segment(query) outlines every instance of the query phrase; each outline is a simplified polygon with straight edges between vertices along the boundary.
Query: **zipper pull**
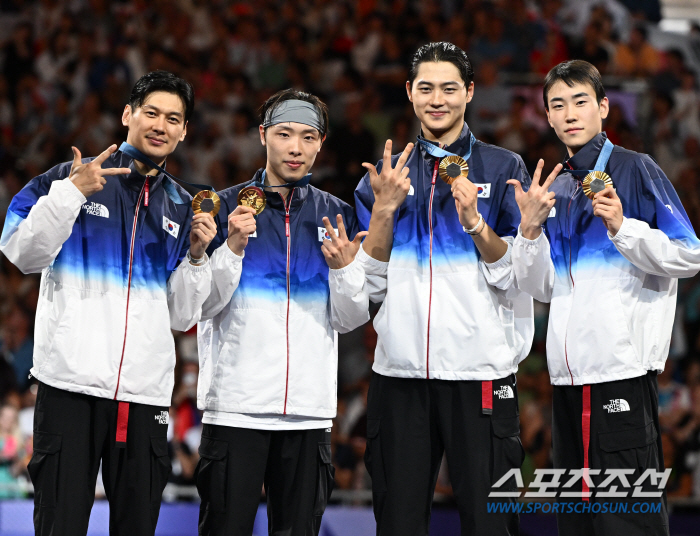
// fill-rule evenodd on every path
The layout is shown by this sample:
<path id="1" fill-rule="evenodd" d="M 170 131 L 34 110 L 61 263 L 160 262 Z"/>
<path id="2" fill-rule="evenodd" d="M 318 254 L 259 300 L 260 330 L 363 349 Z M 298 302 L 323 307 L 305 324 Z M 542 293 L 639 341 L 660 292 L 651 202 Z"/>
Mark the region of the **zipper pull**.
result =
<path id="1" fill-rule="evenodd" d="M 145 206 L 147 207 L 149 204 L 149 179 L 150 178 L 146 177 L 145 186 Z"/>
<path id="2" fill-rule="evenodd" d="M 286 237 L 290 237 L 290 218 L 289 213 L 286 213 L 285 216 L 285 225 Z"/>

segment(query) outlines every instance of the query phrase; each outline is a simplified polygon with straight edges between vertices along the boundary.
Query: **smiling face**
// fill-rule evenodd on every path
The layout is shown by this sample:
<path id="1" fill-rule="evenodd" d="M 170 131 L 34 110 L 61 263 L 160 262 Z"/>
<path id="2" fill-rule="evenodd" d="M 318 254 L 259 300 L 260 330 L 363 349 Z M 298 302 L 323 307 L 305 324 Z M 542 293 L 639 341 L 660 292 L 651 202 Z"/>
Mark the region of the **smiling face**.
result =
<path id="1" fill-rule="evenodd" d="M 474 84 L 471 83 L 467 86 L 456 66 L 448 61 L 439 62 L 425 61 L 419 65 L 417 75 L 412 85 L 407 81 L 406 86 L 408 97 L 413 104 L 416 115 L 421 122 L 424 135 L 430 140 L 451 143 L 459 136 L 463 126 L 466 105 L 473 98 Z"/>
<path id="2" fill-rule="evenodd" d="M 609 102 L 605 96 L 598 105 L 593 85 L 576 83 L 571 87 L 559 79 L 549 90 L 547 96 L 548 109 L 547 114 L 549 122 L 559 138 L 567 147 L 570 156 L 572 156 L 595 136 L 602 131 L 602 121 L 607 117 L 609 109 Z"/>
<path id="3" fill-rule="evenodd" d="M 296 182 L 308 174 L 321 147 L 323 141 L 318 130 L 305 124 L 288 122 L 272 125 L 265 130 L 261 124 L 259 128 L 261 143 L 266 147 L 267 157 L 266 171 L 271 184 L 280 184 L 284 182 Z"/>
<path id="4" fill-rule="evenodd" d="M 139 150 L 155 162 L 161 165 L 167 156 L 172 153 L 179 142 L 184 140 L 186 133 L 185 108 L 183 103 L 179 96 L 173 93 L 157 91 L 148 95 L 141 106 L 134 108 L 127 104 L 123 113 L 122 120 L 123 125 L 128 127 L 127 142 Z"/>

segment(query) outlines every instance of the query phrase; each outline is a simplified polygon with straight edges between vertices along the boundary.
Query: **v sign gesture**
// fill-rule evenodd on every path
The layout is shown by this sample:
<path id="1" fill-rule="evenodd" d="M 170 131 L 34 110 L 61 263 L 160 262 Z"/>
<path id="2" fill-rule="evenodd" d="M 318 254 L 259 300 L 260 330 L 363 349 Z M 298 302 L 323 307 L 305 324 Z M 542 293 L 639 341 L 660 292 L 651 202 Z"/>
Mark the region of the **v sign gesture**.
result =
<path id="1" fill-rule="evenodd" d="M 339 213 L 337 217 L 338 235 L 336 235 L 328 217 L 323 217 L 323 224 L 330 238 L 322 241 L 322 250 L 327 263 L 331 269 L 340 269 L 352 263 L 358 251 L 363 238 L 369 233 L 365 231 L 358 232 L 353 241 L 349 241 L 342 217 Z"/>
<path id="2" fill-rule="evenodd" d="M 542 232 L 541 226 L 546 220 L 555 202 L 555 193 L 548 190 L 564 166 L 558 164 L 546 179 L 544 184 L 540 184 L 540 179 L 545 160 L 540 159 L 537 165 L 530 188 L 526 193 L 523 189 L 519 181 L 513 179 L 506 181 L 515 188 L 515 198 L 521 213 L 521 232 L 524 238 L 534 241 Z"/>
<path id="3" fill-rule="evenodd" d="M 80 152 L 76 147 L 72 147 L 74 157 L 70 172 L 69 178 L 82 194 L 86 198 L 95 193 L 102 190 L 106 182 L 105 175 L 128 175 L 132 172 L 130 168 L 102 168 L 101 165 L 107 158 L 117 150 L 116 144 L 113 144 L 93 160 L 87 163 L 82 163 L 82 157 Z"/>

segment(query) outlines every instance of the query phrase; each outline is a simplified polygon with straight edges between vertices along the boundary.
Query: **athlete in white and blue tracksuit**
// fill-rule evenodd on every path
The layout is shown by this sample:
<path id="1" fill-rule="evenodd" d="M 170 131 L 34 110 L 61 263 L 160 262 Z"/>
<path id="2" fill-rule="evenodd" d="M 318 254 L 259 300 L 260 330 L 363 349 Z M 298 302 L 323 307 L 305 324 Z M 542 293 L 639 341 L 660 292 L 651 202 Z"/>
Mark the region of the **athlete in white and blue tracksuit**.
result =
<path id="1" fill-rule="evenodd" d="M 110 508 L 110 534 L 154 534 L 162 495 L 170 470 L 166 435 L 168 414 L 174 381 L 175 349 L 171 329 L 186 330 L 196 323 L 198 312 L 211 290 L 211 267 L 206 257 L 195 264 L 186 255 L 194 242 L 190 238 L 193 216 L 190 195 L 162 173 L 145 175 L 147 168 L 114 146 L 95 159 L 89 158 L 63 163 L 32 179 L 13 199 L 8 210 L 0 242 L 0 251 L 24 273 L 42 273 L 35 323 L 33 376 L 40 382 L 34 416 L 33 453 L 28 469 L 35 489 L 34 523 L 37 535 L 67 536 L 86 535 L 100 462 Z M 159 70 L 138 80 L 125 114 L 131 150 L 138 146 L 162 163 L 183 137 L 193 104 L 193 90 L 187 82 Z M 214 223 L 209 215 L 198 218 L 210 220 L 212 239 Z M 200 243 L 202 255 L 211 238 Z"/>
<path id="2" fill-rule="evenodd" d="M 561 501 L 579 500 L 581 509 L 558 515 L 560 535 L 669 534 L 665 495 L 650 481 L 632 486 L 646 470 L 663 472 L 656 374 L 663 370 L 668 353 L 675 311 L 678 277 L 693 277 L 700 269 L 700 244 L 672 185 L 652 157 L 612 145 L 601 128 L 609 105 L 597 70 L 589 63 L 577 60 L 555 66 L 546 77 L 544 96 L 551 124 L 570 153 L 557 177 L 557 167 L 545 184 L 550 184 L 546 204 L 524 202 L 536 189 L 516 195 L 523 214 L 521 228 L 514 242 L 512 259 L 518 285 L 538 300 L 551 303 L 547 336 L 547 359 L 553 390 L 553 456 L 556 469 L 587 471 L 590 478 L 578 478 Z M 590 199 L 583 193 L 590 172 L 606 173 L 613 183 Z M 613 469 L 627 471 L 627 482 L 611 482 L 606 471 Z M 652 510 L 633 512 L 631 503 L 642 500 L 651 502 Z M 632 491 L 650 494 L 633 496 Z"/>
<path id="3" fill-rule="evenodd" d="M 200 369 L 197 406 L 204 411 L 202 439 L 196 479 L 201 499 L 199 531 L 202 536 L 251 536 L 263 484 L 266 490 L 270 534 L 318 534 L 322 516 L 335 479 L 331 456 L 330 432 L 337 405 L 337 334 L 357 328 L 369 319 L 364 270 L 354 259 L 360 240 L 356 238 L 357 222 L 351 206 L 308 184 L 308 174 L 325 136 L 327 121 L 325 105 L 313 95 L 288 89 L 271 97 L 261 108 L 261 142 L 266 146 L 268 163 L 251 181 L 220 192 L 219 232 L 212 245 L 212 262 L 227 269 L 213 271 L 212 292 L 202 308 L 202 321 L 198 326 Z M 251 208 L 238 206 L 239 192 L 252 186 L 266 192 L 266 208 L 255 217 Z M 331 244 L 342 238 L 350 251 L 341 265 L 330 259 Z M 330 222 L 337 222 L 339 237 L 329 241 Z"/>
<path id="4" fill-rule="evenodd" d="M 357 257 L 366 271 L 370 300 L 383 303 L 373 323 L 378 336 L 368 401 L 368 441 L 365 459 L 372 479 L 375 515 L 380 530 L 390 534 L 418 534 L 428 526 L 434 483 L 444 451 L 464 528 L 471 526 L 481 534 L 517 533 L 517 515 L 486 514 L 486 502 L 491 485 L 522 461 L 515 377 L 519 362 L 529 354 L 534 330 L 531 298 L 515 286 L 510 257 L 513 238 L 520 223 L 513 193 L 506 181 L 514 178 L 527 187 L 531 181 L 520 158 L 512 152 L 474 139 L 465 122 L 456 141 L 441 149 L 461 156 L 468 155 L 469 179 L 478 189 L 478 210 L 488 226 L 508 243 L 504 256 L 490 264 L 483 261 L 473 239 L 461 225 L 450 186 L 436 176 L 441 158 L 430 153 L 439 147 L 421 136 L 406 162 L 411 189 L 394 217 L 392 250 L 389 262 L 378 261 L 361 248 Z M 356 209 L 362 230 L 369 228 L 375 197 L 367 174 L 356 188 Z M 386 163 L 377 163 L 378 174 Z M 399 155 L 391 158 L 395 167 Z"/>

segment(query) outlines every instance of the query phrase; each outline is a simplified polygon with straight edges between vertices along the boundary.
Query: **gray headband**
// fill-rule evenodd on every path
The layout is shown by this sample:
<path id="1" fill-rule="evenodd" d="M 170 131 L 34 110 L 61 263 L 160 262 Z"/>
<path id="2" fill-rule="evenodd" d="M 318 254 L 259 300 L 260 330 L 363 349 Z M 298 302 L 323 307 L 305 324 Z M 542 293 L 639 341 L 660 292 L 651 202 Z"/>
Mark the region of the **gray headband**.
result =
<path id="1" fill-rule="evenodd" d="M 309 102 L 300 100 L 291 99 L 283 101 L 272 109 L 267 112 L 263 126 L 264 128 L 281 123 L 293 122 L 310 126 L 316 129 L 321 133 L 324 131 L 322 119 L 316 106 Z"/>

